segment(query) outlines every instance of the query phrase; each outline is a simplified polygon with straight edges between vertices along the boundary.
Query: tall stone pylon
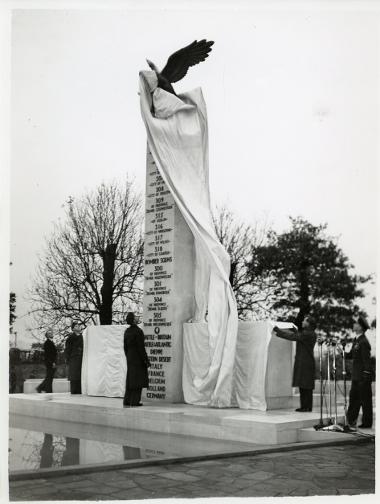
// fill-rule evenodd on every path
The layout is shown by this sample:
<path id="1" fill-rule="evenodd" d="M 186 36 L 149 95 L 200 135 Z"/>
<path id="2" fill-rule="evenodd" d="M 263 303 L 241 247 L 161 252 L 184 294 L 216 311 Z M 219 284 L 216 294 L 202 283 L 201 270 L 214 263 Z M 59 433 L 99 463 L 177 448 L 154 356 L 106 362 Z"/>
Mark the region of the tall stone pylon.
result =
<path id="1" fill-rule="evenodd" d="M 151 363 L 149 370 L 149 387 L 144 393 L 147 400 L 163 400 L 169 402 L 183 402 L 182 381 L 183 347 L 183 324 L 194 315 L 194 269 L 195 265 L 193 236 L 159 171 L 148 147 L 147 152 L 146 175 L 144 270 L 143 323 L 146 350 Z"/>

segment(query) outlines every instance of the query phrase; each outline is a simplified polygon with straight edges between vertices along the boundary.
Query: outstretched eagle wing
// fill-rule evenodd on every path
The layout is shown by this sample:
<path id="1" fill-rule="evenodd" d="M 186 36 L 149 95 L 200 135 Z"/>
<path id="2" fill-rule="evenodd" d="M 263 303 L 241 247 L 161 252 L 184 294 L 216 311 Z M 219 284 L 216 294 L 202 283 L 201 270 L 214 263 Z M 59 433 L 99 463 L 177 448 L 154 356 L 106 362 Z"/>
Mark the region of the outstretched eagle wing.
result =
<path id="1" fill-rule="evenodd" d="M 166 78 L 169 82 L 174 83 L 179 81 L 186 75 L 188 68 L 197 64 L 203 61 L 208 57 L 208 54 L 211 50 L 211 46 L 215 43 L 212 41 L 207 41 L 204 39 L 198 42 L 196 40 L 187 46 L 177 51 L 170 56 L 164 68 L 161 73 L 162 76 Z"/>

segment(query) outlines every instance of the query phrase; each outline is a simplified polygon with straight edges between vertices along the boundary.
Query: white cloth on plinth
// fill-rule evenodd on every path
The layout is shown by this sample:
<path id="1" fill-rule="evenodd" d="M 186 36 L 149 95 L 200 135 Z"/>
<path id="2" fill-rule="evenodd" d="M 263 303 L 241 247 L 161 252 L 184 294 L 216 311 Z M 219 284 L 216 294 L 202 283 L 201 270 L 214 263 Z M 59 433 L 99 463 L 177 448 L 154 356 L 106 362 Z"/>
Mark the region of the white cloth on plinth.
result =
<path id="1" fill-rule="evenodd" d="M 195 270 L 195 322 L 204 321 L 207 312 L 208 327 L 209 365 L 202 375 L 194 375 L 193 386 L 207 401 L 207 405 L 215 407 L 227 407 L 231 405 L 233 371 L 236 347 L 238 318 L 235 297 L 229 282 L 230 258 L 216 236 L 211 214 L 208 179 L 208 139 L 206 106 L 200 87 L 177 97 L 157 87 L 157 78 L 154 72 L 140 72 L 140 101 L 142 116 L 146 127 L 149 149 L 156 165 L 194 237 L 196 259 Z M 152 99 L 155 112 L 158 117 L 151 114 Z"/>
<path id="2" fill-rule="evenodd" d="M 82 365 L 82 394 L 95 396 L 114 397 L 124 397 L 127 367 L 124 351 L 124 333 L 127 327 L 123 325 L 100 325 L 100 326 L 88 326 L 83 333 L 83 341 L 84 343 Z"/>
<path id="3" fill-rule="evenodd" d="M 278 338 L 273 334 L 273 329 L 275 325 L 283 329 L 294 327 L 291 323 L 276 322 L 268 320 L 266 321 L 244 322 L 239 322 L 237 348 L 235 364 L 234 385 L 234 402 L 242 409 L 255 409 L 263 411 L 267 410 L 266 393 L 267 375 L 270 343 L 272 338 Z M 283 379 L 288 381 L 290 389 L 292 376 L 283 376 Z M 281 367 L 281 356 L 278 356 L 278 361 L 274 364 Z M 292 346 L 292 343 L 283 341 L 284 345 Z"/>
<path id="4" fill-rule="evenodd" d="M 273 328 L 276 324 L 279 328 L 291 328 L 293 324 L 270 321 L 257 321 L 255 322 L 239 322 L 233 380 L 233 391 L 231 405 L 244 409 L 254 409 L 263 411 L 267 410 L 266 393 L 268 354 L 271 337 L 276 337 L 273 333 Z M 194 323 L 192 324 L 184 324 L 184 341 L 183 388 L 185 402 L 200 405 L 208 405 L 208 396 L 197 389 L 194 382 L 196 377 L 205 375 L 210 365 L 210 353 L 207 323 Z M 291 374 L 281 377 L 289 382 L 289 389 L 291 389 Z M 281 366 L 281 355 L 275 365 Z M 292 346 L 291 342 L 283 341 L 284 345 Z"/>

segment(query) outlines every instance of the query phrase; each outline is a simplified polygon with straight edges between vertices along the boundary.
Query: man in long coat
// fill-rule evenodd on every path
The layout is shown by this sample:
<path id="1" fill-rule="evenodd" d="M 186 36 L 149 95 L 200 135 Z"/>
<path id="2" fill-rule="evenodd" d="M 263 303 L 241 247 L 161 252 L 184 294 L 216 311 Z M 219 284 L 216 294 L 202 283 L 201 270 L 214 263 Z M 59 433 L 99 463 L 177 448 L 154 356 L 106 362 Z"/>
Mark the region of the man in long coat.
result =
<path id="1" fill-rule="evenodd" d="M 296 341 L 296 350 L 293 374 L 293 387 L 299 387 L 300 395 L 300 408 L 297 408 L 296 411 L 305 412 L 311 412 L 313 403 L 313 394 L 315 375 L 314 347 L 316 342 L 315 325 L 315 321 L 311 316 L 305 318 L 302 324 L 302 330 L 298 331 L 296 327 L 289 329 L 280 329 L 276 326 L 274 329 L 275 334 L 280 337 L 289 340 Z"/>
<path id="2" fill-rule="evenodd" d="M 347 412 L 347 420 L 351 428 L 355 428 L 360 409 L 362 407 L 362 423 L 358 428 L 371 428 L 373 421 L 372 389 L 371 385 L 372 379 L 371 350 L 371 346 L 365 334 L 369 327 L 368 323 L 363 317 L 359 317 L 353 324 L 353 329 L 356 334 L 356 337 L 353 343 L 350 351 L 346 353 L 346 358 L 353 358 L 352 369 L 352 380 L 349 399 L 349 404 Z"/>
<path id="3" fill-rule="evenodd" d="M 141 396 L 142 388 L 146 388 L 149 386 L 148 371 L 150 364 L 145 348 L 143 331 L 137 325 L 135 319 L 134 313 L 129 312 L 126 318 L 126 322 L 130 327 L 125 330 L 124 337 L 124 350 L 127 361 L 127 371 L 125 393 L 123 404 L 125 407 L 132 406 L 141 406 Z"/>
<path id="4" fill-rule="evenodd" d="M 70 382 L 70 390 L 71 394 L 81 394 L 81 370 L 82 366 L 83 344 L 83 338 L 79 323 L 73 322 L 71 326 L 72 332 L 67 337 L 65 345 L 65 357 L 68 368 L 68 378 Z"/>
<path id="5" fill-rule="evenodd" d="M 46 370 L 46 374 L 45 378 L 36 388 L 37 392 L 40 393 L 44 390 L 47 394 L 52 392 L 52 385 L 56 367 L 57 351 L 56 347 L 53 341 L 53 332 L 50 328 L 45 334 L 44 351 L 44 358 Z"/>

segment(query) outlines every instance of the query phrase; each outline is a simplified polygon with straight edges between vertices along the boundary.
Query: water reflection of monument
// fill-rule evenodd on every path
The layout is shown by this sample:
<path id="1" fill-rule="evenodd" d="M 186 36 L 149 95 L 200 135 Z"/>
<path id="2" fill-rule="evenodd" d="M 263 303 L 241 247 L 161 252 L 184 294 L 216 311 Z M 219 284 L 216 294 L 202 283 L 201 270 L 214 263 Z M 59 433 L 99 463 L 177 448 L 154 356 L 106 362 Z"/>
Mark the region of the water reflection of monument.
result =
<path id="1" fill-rule="evenodd" d="M 48 468 L 57 465 L 65 466 L 78 465 L 80 462 L 80 440 L 76 438 L 66 437 L 64 450 L 62 453 L 62 446 L 57 447 L 57 455 L 62 454 L 60 463 L 54 463 L 54 439 L 52 434 L 45 433 L 40 452 L 40 468 Z"/>
<path id="2" fill-rule="evenodd" d="M 235 298 L 229 280 L 230 258 L 216 236 L 212 219 L 209 189 L 208 156 L 208 130 L 206 104 L 200 88 L 177 96 L 172 88 L 162 84 L 162 74 L 169 82 L 177 82 L 171 76 L 185 76 L 188 67 L 204 59 L 193 59 L 194 47 L 189 46 L 169 57 L 167 65 L 160 74 L 153 65 L 154 71 L 140 71 L 140 105 L 148 140 L 146 167 L 146 203 L 144 269 L 143 328 L 145 334 L 147 351 L 152 366 L 149 370 L 150 384 L 145 399 L 188 403 L 202 406 L 264 409 L 290 406 L 291 394 L 292 343 L 272 339 L 273 322 L 239 323 Z M 84 366 L 84 392 L 95 395 L 122 396 L 120 386 L 123 382 L 124 370 L 118 378 L 119 384 L 114 383 L 117 348 L 122 348 L 122 327 L 115 339 L 107 338 L 107 332 L 116 332 L 115 328 L 88 328 L 86 335 Z M 275 373 L 270 363 L 277 362 Z M 208 44 L 206 54 L 211 50 Z"/>
<path id="3" fill-rule="evenodd" d="M 64 466 L 78 465 L 80 462 L 80 440 L 76 438 L 66 437 L 66 447 L 62 457 L 61 465 Z"/>
<path id="4" fill-rule="evenodd" d="M 124 445 L 123 448 L 123 450 L 124 460 L 139 459 L 141 458 L 141 450 L 139 447 L 133 446 Z"/>
<path id="5" fill-rule="evenodd" d="M 62 446 L 57 447 L 56 456 L 61 455 L 60 461 L 54 462 L 54 438 L 52 434 L 45 433 L 42 445 L 40 451 L 40 468 L 50 468 L 54 466 L 73 466 L 85 463 L 101 462 L 105 459 L 125 460 L 140 459 L 142 456 L 140 447 L 131 445 L 124 445 L 120 446 L 97 442 L 93 440 L 81 440 L 78 438 L 66 437 L 64 450 L 62 452 Z"/>
<path id="6" fill-rule="evenodd" d="M 63 466 L 74 466 L 89 463 L 99 463 L 105 460 L 128 460 L 141 459 L 150 450 L 146 449 L 142 450 L 139 446 L 126 444 L 122 445 L 112 444 L 99 442 L 95 440 L 82 439 L 70 437 L 65 437 L 63 446 L 61 436 L 54 436 L 48 433 L 44 433 L 43 441 L 40 450 L 40 457 L 39 468 L 49 468 Z"/>

